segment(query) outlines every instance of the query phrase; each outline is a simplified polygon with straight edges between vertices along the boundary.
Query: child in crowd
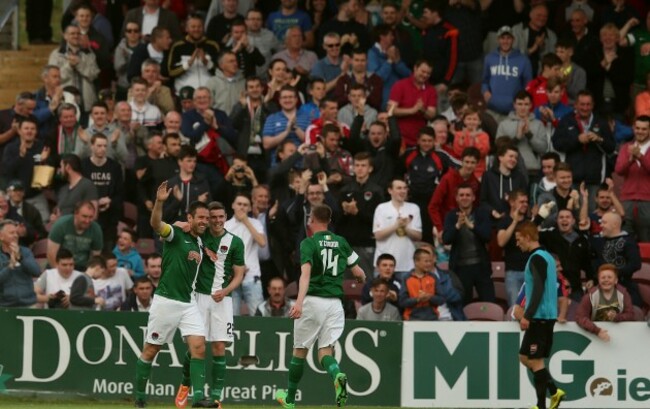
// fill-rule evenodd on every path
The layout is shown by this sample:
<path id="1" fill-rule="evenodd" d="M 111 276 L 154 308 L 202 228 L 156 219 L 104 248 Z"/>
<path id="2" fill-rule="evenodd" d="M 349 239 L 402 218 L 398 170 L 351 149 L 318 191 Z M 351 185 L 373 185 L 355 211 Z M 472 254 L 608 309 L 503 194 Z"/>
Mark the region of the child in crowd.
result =
<path id="1" fill-rule="evenodd" d="M 481 158 L 474 173 L 479 181 L 486 169 L 486 157 L 490 150 L 490 143 L 488 134 L 480 129 L 481 122 L 478 110 L 473 107 L 467 107 L 463 120 L 463 129 L 455 132 L 453 145 L 454 157 L 460 158 L 465 148 L 470 147 L 474 147 L 478 149 L 481 154 Z"/>

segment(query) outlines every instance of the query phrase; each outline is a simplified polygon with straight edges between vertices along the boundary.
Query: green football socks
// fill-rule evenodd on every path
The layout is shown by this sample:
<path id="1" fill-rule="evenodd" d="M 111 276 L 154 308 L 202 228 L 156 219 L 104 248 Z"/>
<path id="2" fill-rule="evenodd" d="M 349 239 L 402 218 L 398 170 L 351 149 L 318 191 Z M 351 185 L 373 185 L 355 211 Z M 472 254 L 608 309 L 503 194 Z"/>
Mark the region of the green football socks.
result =
<path id="1" fill-rule="evenodd" d="M 136 383 L 135 396 L 136 400 L 146 400 L 146 386 L 151 373 L 152 362 L 143 361 L 142 358 L 139 358 L 136 364 Z"/>
<path id="2" fill-rule="evenodd" d="M 190 374 L 191 382 L 193 389 L 193 403 L 196 403 L 204 399 L 205 371 L 205 364 L 204 359 L 191 358 L 190 363 Z"/>
<path id="3" fill-rule="evenodd" d="M 298 387 L 298 385 L 303 375 L 304 369 L 305 359 L 293 356 L 291 360 L 290 365 L 288 379 L 288 387 L 286 401 L 288 403 L 295 403 L 295 397 Z"/>
<path id="4" fill-rule="evenodd" d="M 190 371 L 190 367 L 191 355 L 189 351 L 187 351 L 184 357 L 182 371 L 182 379 L 181 384 L 185 386 L 190 386 L 191 384 Z"/>
<path id="5" fill-rule="evenodd" d="M 337 362 L 333 356 L 329 355 L 325 355 L 321 361 L 322 368 L 326 370 L 332 379 L 335 380 L 337 375 L 341 372 Z"/>
<path id="6" fill-rule="evenodd" d="M 212 373 L 211 371 L 212 378 L 211 399 L 220 401 L 221 397 L 222 391 L 225 385 L 226 361 L 225 356 L 217 356 L 212 358 Z"/>

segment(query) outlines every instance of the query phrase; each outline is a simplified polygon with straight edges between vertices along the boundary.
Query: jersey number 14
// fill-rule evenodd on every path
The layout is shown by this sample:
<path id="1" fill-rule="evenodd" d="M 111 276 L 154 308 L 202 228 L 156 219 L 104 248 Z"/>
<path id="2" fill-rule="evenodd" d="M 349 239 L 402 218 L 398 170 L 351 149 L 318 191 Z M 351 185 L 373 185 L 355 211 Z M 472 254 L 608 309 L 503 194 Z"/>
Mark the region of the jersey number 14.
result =
<path id="1" fill-rule="evenodd" d="M 333 249 L 322 249 L 321 252 L 323 268 L 323 274 L 330 270 L 332 276 L 337 276 L 338 270 L 338 263 L 339 255 L 337 254 L 333 256 Z"/>

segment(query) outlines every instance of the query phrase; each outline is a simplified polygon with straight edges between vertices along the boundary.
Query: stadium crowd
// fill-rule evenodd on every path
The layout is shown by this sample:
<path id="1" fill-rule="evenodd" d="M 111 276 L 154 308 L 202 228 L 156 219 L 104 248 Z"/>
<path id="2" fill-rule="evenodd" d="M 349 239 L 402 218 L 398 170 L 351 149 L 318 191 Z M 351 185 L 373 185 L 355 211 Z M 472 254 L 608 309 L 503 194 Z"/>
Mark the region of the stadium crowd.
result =
<path id="1" fill-rule="evenodd" d="M 117 1 L 72 1 L 61 22 L 63 40 L 53 48 L 42 74 L 43 88 L 19 93 L 14 106 L 0 111 L 0 306 L 146 311 L 161 274 L 160 244 L 149 224 L 157 187 L 165 180 L 173 190 L 162 215 L 166 222 L 182 221 L 192 201 L 221 201 L 229 212 L 225 228 L 244 240 L 247 272 L 239 290 L 233 293 L 236 313 L 286 317 L 292 302 L 286 290 L 299 276 L 298 243 L 312 234 L 307 222 L 311 207 L 325 203 L 333 209 L 332 230 L 348 239 L 369 279 L 356 306 L 350 299 L 348 317 L 392 320 L 463 320 L 463 307 L 475 300 L 497 302 L 492 265 L 504 261 L 505 308 L 517 304 L 528 256 L 516 246 L 515 228 L 530 219 L 539 226 L 542 245 L 557 256 L 564 276 L 559 285 L 589 331 L 599 331 L 593 320 L 630 320 L 630 304 L 645 306 L 633 274 L 642 267 L 638 242 L 650 242 L 650 8 L 644 0 L 448 0 L 418 1 L 309 0 Z M 27 10 L 28 32 L 33 43 L 51 42 L 51 30 L 38 12 Z"/>

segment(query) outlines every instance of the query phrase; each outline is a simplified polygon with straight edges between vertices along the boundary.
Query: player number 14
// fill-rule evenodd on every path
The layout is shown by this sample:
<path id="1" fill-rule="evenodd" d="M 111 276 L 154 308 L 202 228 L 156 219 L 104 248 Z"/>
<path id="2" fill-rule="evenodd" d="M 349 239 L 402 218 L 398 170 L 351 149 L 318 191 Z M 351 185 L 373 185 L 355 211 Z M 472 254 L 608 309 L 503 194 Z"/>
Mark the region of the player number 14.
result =
<path id="1" fill-rule="evenodd" d="M 322 249 L 321 252 L 323 266 L 324 268 L 323 272 L 324 274 L 327 270 L 331 270 L 331 276 L 337 276 L 338 262 L 339 255 L 337 254 L 333 256 L 333 252 L 332 249 Z"/>

